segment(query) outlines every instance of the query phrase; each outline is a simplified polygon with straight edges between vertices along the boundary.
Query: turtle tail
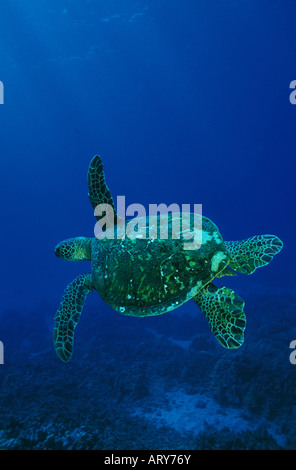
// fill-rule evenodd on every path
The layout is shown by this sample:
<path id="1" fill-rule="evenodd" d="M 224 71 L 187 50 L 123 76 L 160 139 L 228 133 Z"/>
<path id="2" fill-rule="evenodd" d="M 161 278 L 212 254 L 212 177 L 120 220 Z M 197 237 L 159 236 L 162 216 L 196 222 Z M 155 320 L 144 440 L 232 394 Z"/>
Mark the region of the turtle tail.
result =
<path id="1" fill-rule="evenodd" d="M 275 255 L 280 252 L 283 246 L 283 242 L 275 235 L 261 235 L 259 236 L 254 236 L 245 240 L 239 241 L 231 241 L 225 242 L 225 245 L 230 257 L 229 266 L 240 273 L 247 274 L 251 274 L 258 268 L 269 264 Z"/>

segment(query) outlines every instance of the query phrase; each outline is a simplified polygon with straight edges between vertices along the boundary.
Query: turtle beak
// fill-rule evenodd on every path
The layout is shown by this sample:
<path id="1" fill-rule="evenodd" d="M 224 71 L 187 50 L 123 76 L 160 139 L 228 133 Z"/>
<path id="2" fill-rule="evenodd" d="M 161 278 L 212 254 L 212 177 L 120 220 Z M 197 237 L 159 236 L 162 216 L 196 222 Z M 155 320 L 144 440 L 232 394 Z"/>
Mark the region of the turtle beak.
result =
<path id="1" fill-rule="evenodd" d="M 61 255 L 60 244 L 58 244 L 55 248 L 55 254 L 57 257 L 61 257 Z"/>

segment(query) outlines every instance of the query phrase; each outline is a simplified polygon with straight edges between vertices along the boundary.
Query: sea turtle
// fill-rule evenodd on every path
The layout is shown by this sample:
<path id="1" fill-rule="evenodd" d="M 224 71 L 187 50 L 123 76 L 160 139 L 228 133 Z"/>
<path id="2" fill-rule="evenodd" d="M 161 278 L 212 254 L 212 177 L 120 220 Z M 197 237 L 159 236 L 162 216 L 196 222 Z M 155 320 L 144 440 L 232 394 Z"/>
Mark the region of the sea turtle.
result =
<path id="1" fill-rule="evenodd" d="M 91 238 L 81 237 L 68 239 L 58 244 L 55 249 L 56 256 L 68 260 L 87 260 L 92 262 L 92 272 L 77 276 L 66 288 L 60 305 L 56 313 L 53 336 L 56 353 L 61 360 L 66 362 L 70 360 L 72 354 L 75 328 L 78 322 L 87 294 L 95 289 L 103 300 L 114 309 L 124 314 L 142 317 L 161 314 L 174 309 L 190 299 L 194 301 L 207 318 L 211 331 L 222 346 L 233 349 L 240 347 L 243 343 L 246 320 L 243 310 L 244 302 L 232 289 L 225 287 L 217 287 L 212 283 L 213 279 L 238 273 L 251 274 L 259 267 L 267 265 L 282 248 L 283 244 L 279 238 L 273 235 L 256 236 L 240 241 L 224 241 L 216 225 L 206 217 L 201 217 L 202 242 L 198 249 L 184 249 L 184 238 L 173 238 L 171 229 L 167 239 L 161 238 L 158 232 L 151 237 L 143 238 L 143 231 L 133 238 L 118 234 L 118 227 L 126 227 L 116 213 L 114 202 L 105 181 L 101 157 L 97 155 L 91 161 L 88 172 L 89 199 L 94 209 L 101 204 L 109 204 L 114 211 L 114 221 L 97 216 L 98 223 L 105 229 L 104 236 Z M 182 226 L 182 217 L 178 213 L 165 216 L 170 228 L 178 216 Z M 165 214 L 156 216 L 152 222 L 159 226 Z M 113 231 L 114 237 L 108 237 L 108 232 Z M 146 226 L 151 223 L 147 218 Z"/>

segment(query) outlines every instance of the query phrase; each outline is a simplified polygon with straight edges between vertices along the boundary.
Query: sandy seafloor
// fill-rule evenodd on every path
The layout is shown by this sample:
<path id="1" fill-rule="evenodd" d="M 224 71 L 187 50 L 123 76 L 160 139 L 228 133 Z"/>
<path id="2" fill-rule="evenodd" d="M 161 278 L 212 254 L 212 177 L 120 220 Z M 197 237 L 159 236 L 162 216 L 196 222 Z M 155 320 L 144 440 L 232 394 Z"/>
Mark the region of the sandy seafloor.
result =
<path id="1" fill-rule="evenodd" d="M 296 368 L 289 360 L 289 343 L 296 335 L 296 329 L 291 330 L 296 297 L 286 292 L 259 292 L 245 294 L 246 303 L 247 325 L 244 345 L 237 351 L 224 350 L 214 339 L 202 314 L 189 303 L 181 308 L 162 316 L 138 319 L 121 315 L 113 311 L 94 295 L 87 304 L 76 332 L 75 350 L 72 360 L 65 365 L 56 358 L 52 343 L 53 306 L 45 302 L 29 312 L 5 311 L 2 315 L 5 332 L 5 364 L 0 367 L 0 449 L 151 449 L 294 449 L 296 444 L 294 429 L 296 414 L 294 380 Z"/>

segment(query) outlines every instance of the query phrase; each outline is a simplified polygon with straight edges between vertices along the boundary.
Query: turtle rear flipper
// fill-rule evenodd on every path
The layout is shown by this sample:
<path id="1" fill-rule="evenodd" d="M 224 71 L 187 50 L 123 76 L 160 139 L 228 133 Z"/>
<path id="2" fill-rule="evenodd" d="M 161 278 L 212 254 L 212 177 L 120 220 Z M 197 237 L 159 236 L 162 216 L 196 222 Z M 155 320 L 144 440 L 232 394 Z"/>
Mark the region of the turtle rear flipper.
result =
<path id="1" fill-rule="evenodd" d="M 60 305 L 55 316 L 55 322 L 53 334 L 53 340 L 57 355 L 62 361 L 67 362 L 70 360 L 73 350 L 74 336 L 74 330 L 79 320 L 87 294 L 92 292 L 92 286 L 91 273 L 80 275 L 71 282 L 66 288 Z"/>
<path id="2" fill-rule="evenodd" d="M 91 161 L 89 166 L 88 175 L 88 185 L 89 191 L 88 195 L 93 208 L 96 209 L 100 205 L 104 211 L 103 205 L 107 205 L 112 208 L 113 214 L 108 213 L 104 217 L 96 215 L 99 225 L 103 228 L 104 224 L 106 227 L 106 229 L 121 222 L 123 219 L 117 216 L 114 202 L 110 191 L 105 181 L 105 177 L 103 169 L 103 165 L 101 157 L 97 154 Z"/>
<path id="3" fill-rule="evenodd" d="M 244 341 L 244 330 L 246 326 L 246 319 L 243 310 L 244 306 L 244 302 L 232 289 L 224 287 L 217 287 L 210 283 L 198 292 L 198 293 L 193 299 L 206 317 L 209 323 L 210 329 L 220 344 L 226 348 L 235 349 L 241 346 Z"/>
<path id="4" fill-rule="evenodd" d="M 256 236 L 240 241 L 230 241 L 224 242 L 230 257 L 229 266 L 240 273 L 247 274 L 251 274 L 258 268 L 267 265 L 273 258 L 276 254 L 280 252 L 283 246 L 283 242 L 279 238 L 274 235 L 262 235 L 260 236 Z"/>

